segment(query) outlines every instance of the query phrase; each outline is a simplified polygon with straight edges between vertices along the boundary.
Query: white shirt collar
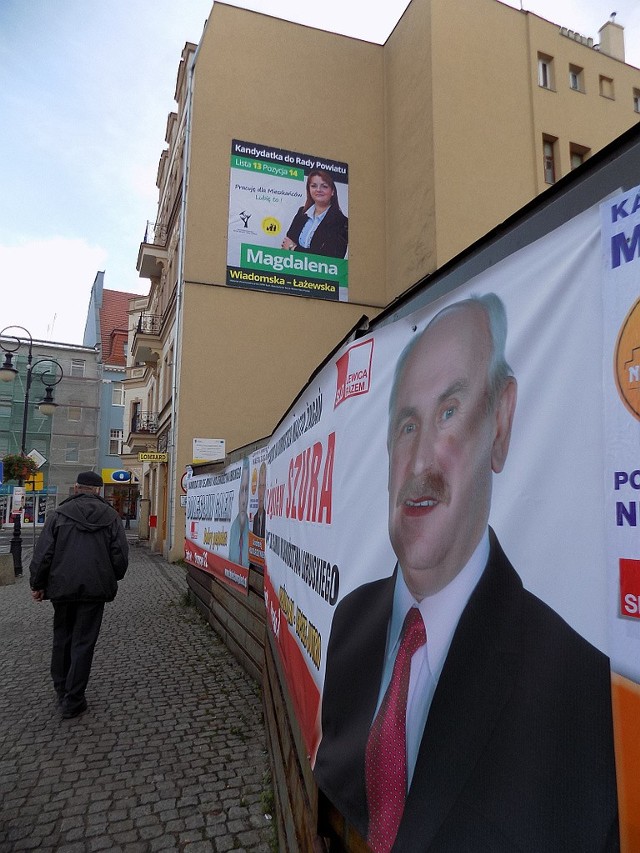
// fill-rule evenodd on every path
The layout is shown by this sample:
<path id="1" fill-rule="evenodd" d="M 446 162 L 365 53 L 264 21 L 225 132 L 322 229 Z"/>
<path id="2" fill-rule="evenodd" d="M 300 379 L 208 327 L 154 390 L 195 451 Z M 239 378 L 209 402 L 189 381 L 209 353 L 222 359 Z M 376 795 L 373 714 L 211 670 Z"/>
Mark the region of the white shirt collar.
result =
<path id="1" fill-rule="evenodd" d="M 320 213 L 316 213 L 316 207 L 314 203 L 310 208 L 307 209 L 306 214 L 307 217 L 314 222 L 321 222 L 330 209 L 330 206 Z"/>
<path id="2" fill-rule="evenodd" d="M 489 538 L 487 529 L 468 562 L 450 583 L 434 595 L 426 597 L 419 603 L 415 600 L 405 583 L 401 568 L 398 572 L 395 586 L 393 607 L 387 648 L 394 660 L 404 619 L 410 607 L 418 605 L 426 627 L 427 639 L 426 649 L 428 661 L 432 676 L 438 682 L 456 628 L 461 615 L 488 562 L 489 552 Z"/>

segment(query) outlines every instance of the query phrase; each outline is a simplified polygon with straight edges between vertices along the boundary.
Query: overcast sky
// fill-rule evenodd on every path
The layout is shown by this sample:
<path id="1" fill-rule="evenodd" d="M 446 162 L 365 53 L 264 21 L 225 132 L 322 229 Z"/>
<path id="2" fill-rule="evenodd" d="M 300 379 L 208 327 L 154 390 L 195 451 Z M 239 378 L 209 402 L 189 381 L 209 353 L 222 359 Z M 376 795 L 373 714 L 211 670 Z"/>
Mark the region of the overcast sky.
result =
<path id="1" fill-rule="evenodd" d="M 175 108 L 173 97 L 178 64 L 184 41 L 198 42 L 211 8 L 211 0 L 116 0 L 0 0 L 0 114 L 3 118 L 0 145 L 0 329 L 13 323 L 26 327 L 35 338 L 81 344 L 91 287 L 97 270 L 105 270 L 106 288 L 145 294 L 149 283 L 138 277 L 135 265 L 146 222 L 155 218 L 157 197 L 155 178 L 164 137 L 167 114 Z M 406 0 L 327 0 L 308 4 L 295 0 L 237 1 L 235 5 L 383 44 L 406 7 Z M 625 27 L 627 62 L 640 67 L 640 0 L 616 0 L 615 6 L 596 0 L 522 0 L 525 9 L 598 40 L 598 28 L 616 11 L 616 21 Z M 520 9 L 520 0 L 507 4 Z"/>

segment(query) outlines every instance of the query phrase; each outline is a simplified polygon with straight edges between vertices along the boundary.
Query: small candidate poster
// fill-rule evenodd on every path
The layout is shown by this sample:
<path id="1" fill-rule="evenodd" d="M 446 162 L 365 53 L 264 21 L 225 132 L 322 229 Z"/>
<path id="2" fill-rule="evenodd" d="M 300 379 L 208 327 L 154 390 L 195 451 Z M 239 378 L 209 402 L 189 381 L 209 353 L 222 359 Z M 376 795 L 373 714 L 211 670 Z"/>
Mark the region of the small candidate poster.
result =
<path id="1" fill-rule="evenodd" d="M 231 149 L 227 268 L 227 285 L 337 301 L 348 301 L 348 166 L 343 162 L 245 141 L 233 140 Z"/>
<path id="2" fill-rule="evenodd" d="M 188 477 L 186 481 L 186 525 L 184 551 L 186 562 L 213 575 L 221 581 L 244 594 L 248 594 L 250 531 L 248 511 L 250 480 L 250 460 L 246 457 L 240 461 L 229 466 L 219 473 L 210 473 Z"/>
<path id="3" fill-rule="evenodd" d="M 251 567 L 264 572 L 265 561 L 266 509 L 265 505 L 267 474 L 267 447 L 263 447 L 251 454 L 250 459 L 250 488 L 248 518 L 249 524 L 249 560 Z"/>

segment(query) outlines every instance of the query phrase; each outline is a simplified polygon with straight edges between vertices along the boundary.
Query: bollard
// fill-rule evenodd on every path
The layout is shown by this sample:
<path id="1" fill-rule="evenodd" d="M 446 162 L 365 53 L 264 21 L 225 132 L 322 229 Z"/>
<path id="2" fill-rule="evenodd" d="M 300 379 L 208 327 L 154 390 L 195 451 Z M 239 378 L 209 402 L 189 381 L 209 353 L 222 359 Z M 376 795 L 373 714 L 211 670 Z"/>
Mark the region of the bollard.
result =
<path id="1" fill-rule="evenodd" d="M 16 577 L 22 576 L 22 547 L 21 532 L 20 517 L 18 514 L 14 520 L 13 536 L 10 543 L 10 552 L 13 558 L 14 573 Z"/>

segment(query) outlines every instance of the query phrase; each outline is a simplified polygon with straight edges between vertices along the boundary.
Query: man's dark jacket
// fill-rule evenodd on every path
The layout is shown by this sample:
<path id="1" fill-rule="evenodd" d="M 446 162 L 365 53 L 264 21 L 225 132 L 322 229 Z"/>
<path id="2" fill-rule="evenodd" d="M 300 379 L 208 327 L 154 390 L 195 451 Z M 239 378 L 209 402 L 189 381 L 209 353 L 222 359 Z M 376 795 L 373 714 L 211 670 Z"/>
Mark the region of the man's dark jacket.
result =
<path id="1" fill-rule="evenodd" d="M 460 619 L 433 699 L 420 747 L 413 778 L 393 853 L 569 853 L 596 853 L 619 850 L 609 660 L 567 625 L 553 610 L 526 590 L 490 530 L 490 559 Z M 396 575 L 356 589 L 340 603 L 334 616 L 328 649 L 322 711 L 323 734 L 314 770 L 319 785 L 340 811 L 366 837 L 368 820 L 364 771 L 364 749 L 378 696 Z"/>
<path id="2" fill-rule="evenodd" d="M 348 242 L 348 218 L 333 204 L 328 210 L 313 235 L 308 250 L 301 246 L 297 246 L 297 250 L 330 257 L 345 258 Z M 297 245 L 302 230 L 308 219 L 303 207 L 300 207 L 293 220 L 286 235 Z"/>
<path id="3" fill-rule="evenodd" d="M 117 593 L 117 582 L 124 577 L 128 564 L 128 544 L 121 520 L 117 512 L 98 495 L 80 493 L 64 500 L 47 519 L 37 543 L 30 569 L 30 582 L 32 590 L 45 590 L 45 596 L 53 601 L 112 601 Z"/>

